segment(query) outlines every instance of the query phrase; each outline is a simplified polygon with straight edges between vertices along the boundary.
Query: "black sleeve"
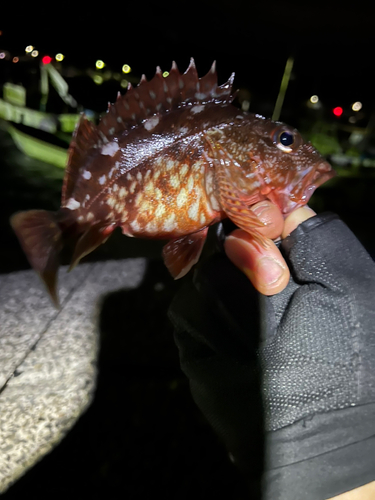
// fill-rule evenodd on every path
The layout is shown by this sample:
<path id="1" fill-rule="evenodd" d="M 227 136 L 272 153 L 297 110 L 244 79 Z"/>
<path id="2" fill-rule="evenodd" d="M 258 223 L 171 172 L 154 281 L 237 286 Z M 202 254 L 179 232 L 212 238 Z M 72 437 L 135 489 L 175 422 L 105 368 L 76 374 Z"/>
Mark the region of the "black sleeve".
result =
<path id="1" fill-rule="evenodd" d="M 245 473 L 254 492 L 261 489 L 265 500 L 323 500 L 375 480 L 375 264 L 349 229 L 334 214 L 326 214 L 307 220 L 282 242 L 281 249 L 291 269 L 291 280 L 284 291 L 270 298 L 256 292 L 244 275 L 233 266 L 224 255 L 216 255 L 203 265 L 175 299 L 171 307 L 170 316 L 175 325 L 175 338 L 180 351 L 181 366 L 189 378 L 194 399 L 227 446 L 232 458 Z"/>

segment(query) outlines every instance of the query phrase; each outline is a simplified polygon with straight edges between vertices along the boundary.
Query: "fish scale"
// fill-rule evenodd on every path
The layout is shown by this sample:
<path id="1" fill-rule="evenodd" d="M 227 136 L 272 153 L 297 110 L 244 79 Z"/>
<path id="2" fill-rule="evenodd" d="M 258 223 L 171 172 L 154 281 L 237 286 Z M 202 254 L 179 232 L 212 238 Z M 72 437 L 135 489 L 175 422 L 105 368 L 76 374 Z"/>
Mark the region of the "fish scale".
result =
<path id="1" fill-rule="evenodd" d="M 157 237 L 161 239 L 167 239 L 170 235 L 179 236 L 198 229 L 200 225 L 210 221 L 215 215 L 207 198 L 207 193 L 205 189 L 203 171 L 205 167 L 203 160 L 192 162 L 180 153 L 178 162 L 173 157 L 165 155 L 156 160 L 145 165 L 135 173 L 127 175 L 119 188 L 117 184 L 113 184 L 111 196 L 105 201 L 114 209 L 110 216 L 114 219 L 122 219 L 120 224 L 125 234 L 147 237 Z M 127 213 L 124 218 L 124 209 Z"/>
<path id="2" fill-rule="evenodd" d="M 218 86 L 215 62 L 204 78 L 199 78 L 193 59 L 186 72 L 181 74 L 174 62 L 166 79 L 158 66 L 154 77 L 149 82 L 144 75 L 136 88 L 129 85 L 125 95 L 118 95 L 116 102 L 108 105 L 107 112 L 96 125 L 82 115 L 71 141 L 62 192 L 61 208 L 55 213 L 38 210 L 16 213 L 11 219 L 11 224 L 33 268 L 40 274 L 53 300 L 57 304 L 56 276 L 59 263 L 58 256 L 66 240 L 74 238 L 76 243 L 72 258 L 71 269 L 84 256 L 106 241 L 116 227 L 120 227 L 125 235 L 169 240 L 162 251 L 165 264 L 176 279 L 185 275 L 198 260 L 210 226 L 226 217 L 250 234 L 259 245 L 267 246 L 268 242 L 258 230 L 262 224 L 250 207 L 266 198 L 277 205 L 285 216 L 298 207 L 306 204 L 315 189 L 335 174 L 331 167 L 310 144 L 304 141 L 297 130 L 284 124 L 243 112 L 231 104 L 235 96 L 232 90 L 234 73 L 225 84 Z"/>

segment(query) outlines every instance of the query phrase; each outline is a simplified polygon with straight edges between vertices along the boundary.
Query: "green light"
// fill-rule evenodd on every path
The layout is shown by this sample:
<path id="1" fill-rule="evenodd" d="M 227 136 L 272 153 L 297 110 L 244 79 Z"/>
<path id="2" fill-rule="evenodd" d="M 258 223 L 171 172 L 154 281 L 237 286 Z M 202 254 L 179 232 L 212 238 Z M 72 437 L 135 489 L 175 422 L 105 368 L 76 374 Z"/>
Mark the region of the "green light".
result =
<path id="1" fill-rule="evenodd" d="M 59 54 L 56 54 L 55 58 L 57 61 L 61 61 L 63 60 L 65 56 L 61 53 L 57 53 Z"/>
<path id="2" fill-rule="evenodd" d="M 124 64 L 122 67 L 122 72 L 126 74 L 131 72 L 131 68 L 128 64 Z"/>
<path id="3" fill-rule="evenodd" d="M 169 76 L 169 72 L 168 71 L 164 71 L 162 75 L 164 76 L 162 77 L 166 77 Z"/>
<path id="4" fill-rule="evenodd" d="M 101 69 L 105 67 L 105 63 L 101 60 L 97 60 L 96 63 L 96 67 L 97 69 Z"/>
<path id="5" fill-rule="evenodd" d="M 103 77 L 100 75 L 94 75 L 93 79 L 94 81 L 97 85 L 101 85 L 103 82 Z"/>

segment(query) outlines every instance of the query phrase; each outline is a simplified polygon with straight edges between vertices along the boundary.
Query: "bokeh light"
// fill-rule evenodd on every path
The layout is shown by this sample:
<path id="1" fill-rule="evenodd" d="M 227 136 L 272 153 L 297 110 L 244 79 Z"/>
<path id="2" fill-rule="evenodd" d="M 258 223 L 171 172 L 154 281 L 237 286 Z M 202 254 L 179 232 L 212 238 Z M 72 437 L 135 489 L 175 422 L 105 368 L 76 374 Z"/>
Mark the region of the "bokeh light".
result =
<path id="1" fill-rule="evenodd" d="M 37 57 L 39 54 L 40 53 L 36 50 L 34 50 L 31 52 L 31 56 L 33 57 Z"/>
<path id="2" fill-rule="evenodd" d="M 358 111 L 362 109 L 362 103 L 358 101 L 357 101 L 353 103 L 352 108 L 353 111 Z"/>
<path id="3" fill-rule="evenodd" d="M 6 54 L 4 53 L 6 52 L 0 52 L 0 59 L 4 59 Z"/>
<path id="4" fill-rule="evenodd" d="M 31 45 L 29 45 L 25 48 L 25 52 L 27 53 L 31 53 L 34 49 L 35 48 Z"/>
<path id="5" fill-rule="evenodd" d="M 170 74 L 169 73 L 168 71 L 164 71 L 162 75 L 164 76 L 162 77 L 166 77 Z"/>
<path id="6" fill-rule="evenodd" d="M 53 58 L 47 55 L 45 55 L 44 57 L 43 55 L 42 62 L 45 66 L 46 65 L 50 63 L 51 63 L 52 59 Z"/>
<path id="7" fill-rule="evenodd" d="M 131 72 L 131 68 L 128 64 L 124 64 L 122 67 L 122 72 L 126 74 Z"/>
<path id="8" fill-rule="evenodd" d="M 248 99 L 244 99 L 241 104 L 241 109 L 246 112 L 248 112 L 250 107 L 250 101 Z"/>
<path id="9" fill-rule="evenodd" d="M 340 117 L 343 113 L 343 108 L 339 106 L 338 106 L 333 109 L 333 113 L 336 117 Z"/>
<path id="10" fill-rule="evenodd" d="M 127 88 L 128 84 L 128 80 L 124 79 L 122 79 L 120 83 L 121 87 L 123 88 Z"/>
<path id="11" fill-rule="evenodd" d="M 101 69 L 105 67 L 105 63 L 101 60 L 97 60 L 95 66 L 96 64 L 96 68 L 98 69 Z"/>
<path id="12" fill-rule="evenodd" d="M 94 75 L 93 79 L 94 81 L 97 85 L 101 85 L 103 82 L 103 77 L 100 75 Z"/>
<path id="13" fill-rule="evenodd" d="M 15 63 L 19 62 L 19 59 L 16 55 L 14 58 L 13 56 L 12 62 Z"/>
<path id="14" fill-rule="evenodd" d="M 65 56 L 61 53 L 57 53 L 59 54 L 56 54 L 55 59 L 60 62 L 64 59 Z"/>
<path id="15" fill-rule="evenodd" d="M 319 97 L 316 95 L 312 95 L 310 98 L 310 102 L 314 104 L 318 103 L 319 101 Z"/>

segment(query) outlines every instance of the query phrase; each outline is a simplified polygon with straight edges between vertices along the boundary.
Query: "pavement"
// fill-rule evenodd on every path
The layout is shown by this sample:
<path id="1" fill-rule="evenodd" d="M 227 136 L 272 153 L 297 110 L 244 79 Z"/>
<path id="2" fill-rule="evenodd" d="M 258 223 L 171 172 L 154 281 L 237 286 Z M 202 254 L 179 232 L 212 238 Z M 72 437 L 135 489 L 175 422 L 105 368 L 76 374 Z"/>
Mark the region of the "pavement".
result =
<path id="1" fill-rule="evenodd" d="M 61 441 L 92 401 L 95 389 L 99 340 L 98 321 L 102 301 L 108 294 L 117 290 L 130 290 L 138 287 L 142 281 L 146 268 L 146 260 L 141 258 L 82 264 L 71 273 L 66 273 L 67 267 L 62 267 L 59 274 L 59 285 L 61 309 L 57 310 L 52 304 L 38 276 L 31 270 L 0 275 L 0 493 L 6 492 L 7 488 Z"/>

